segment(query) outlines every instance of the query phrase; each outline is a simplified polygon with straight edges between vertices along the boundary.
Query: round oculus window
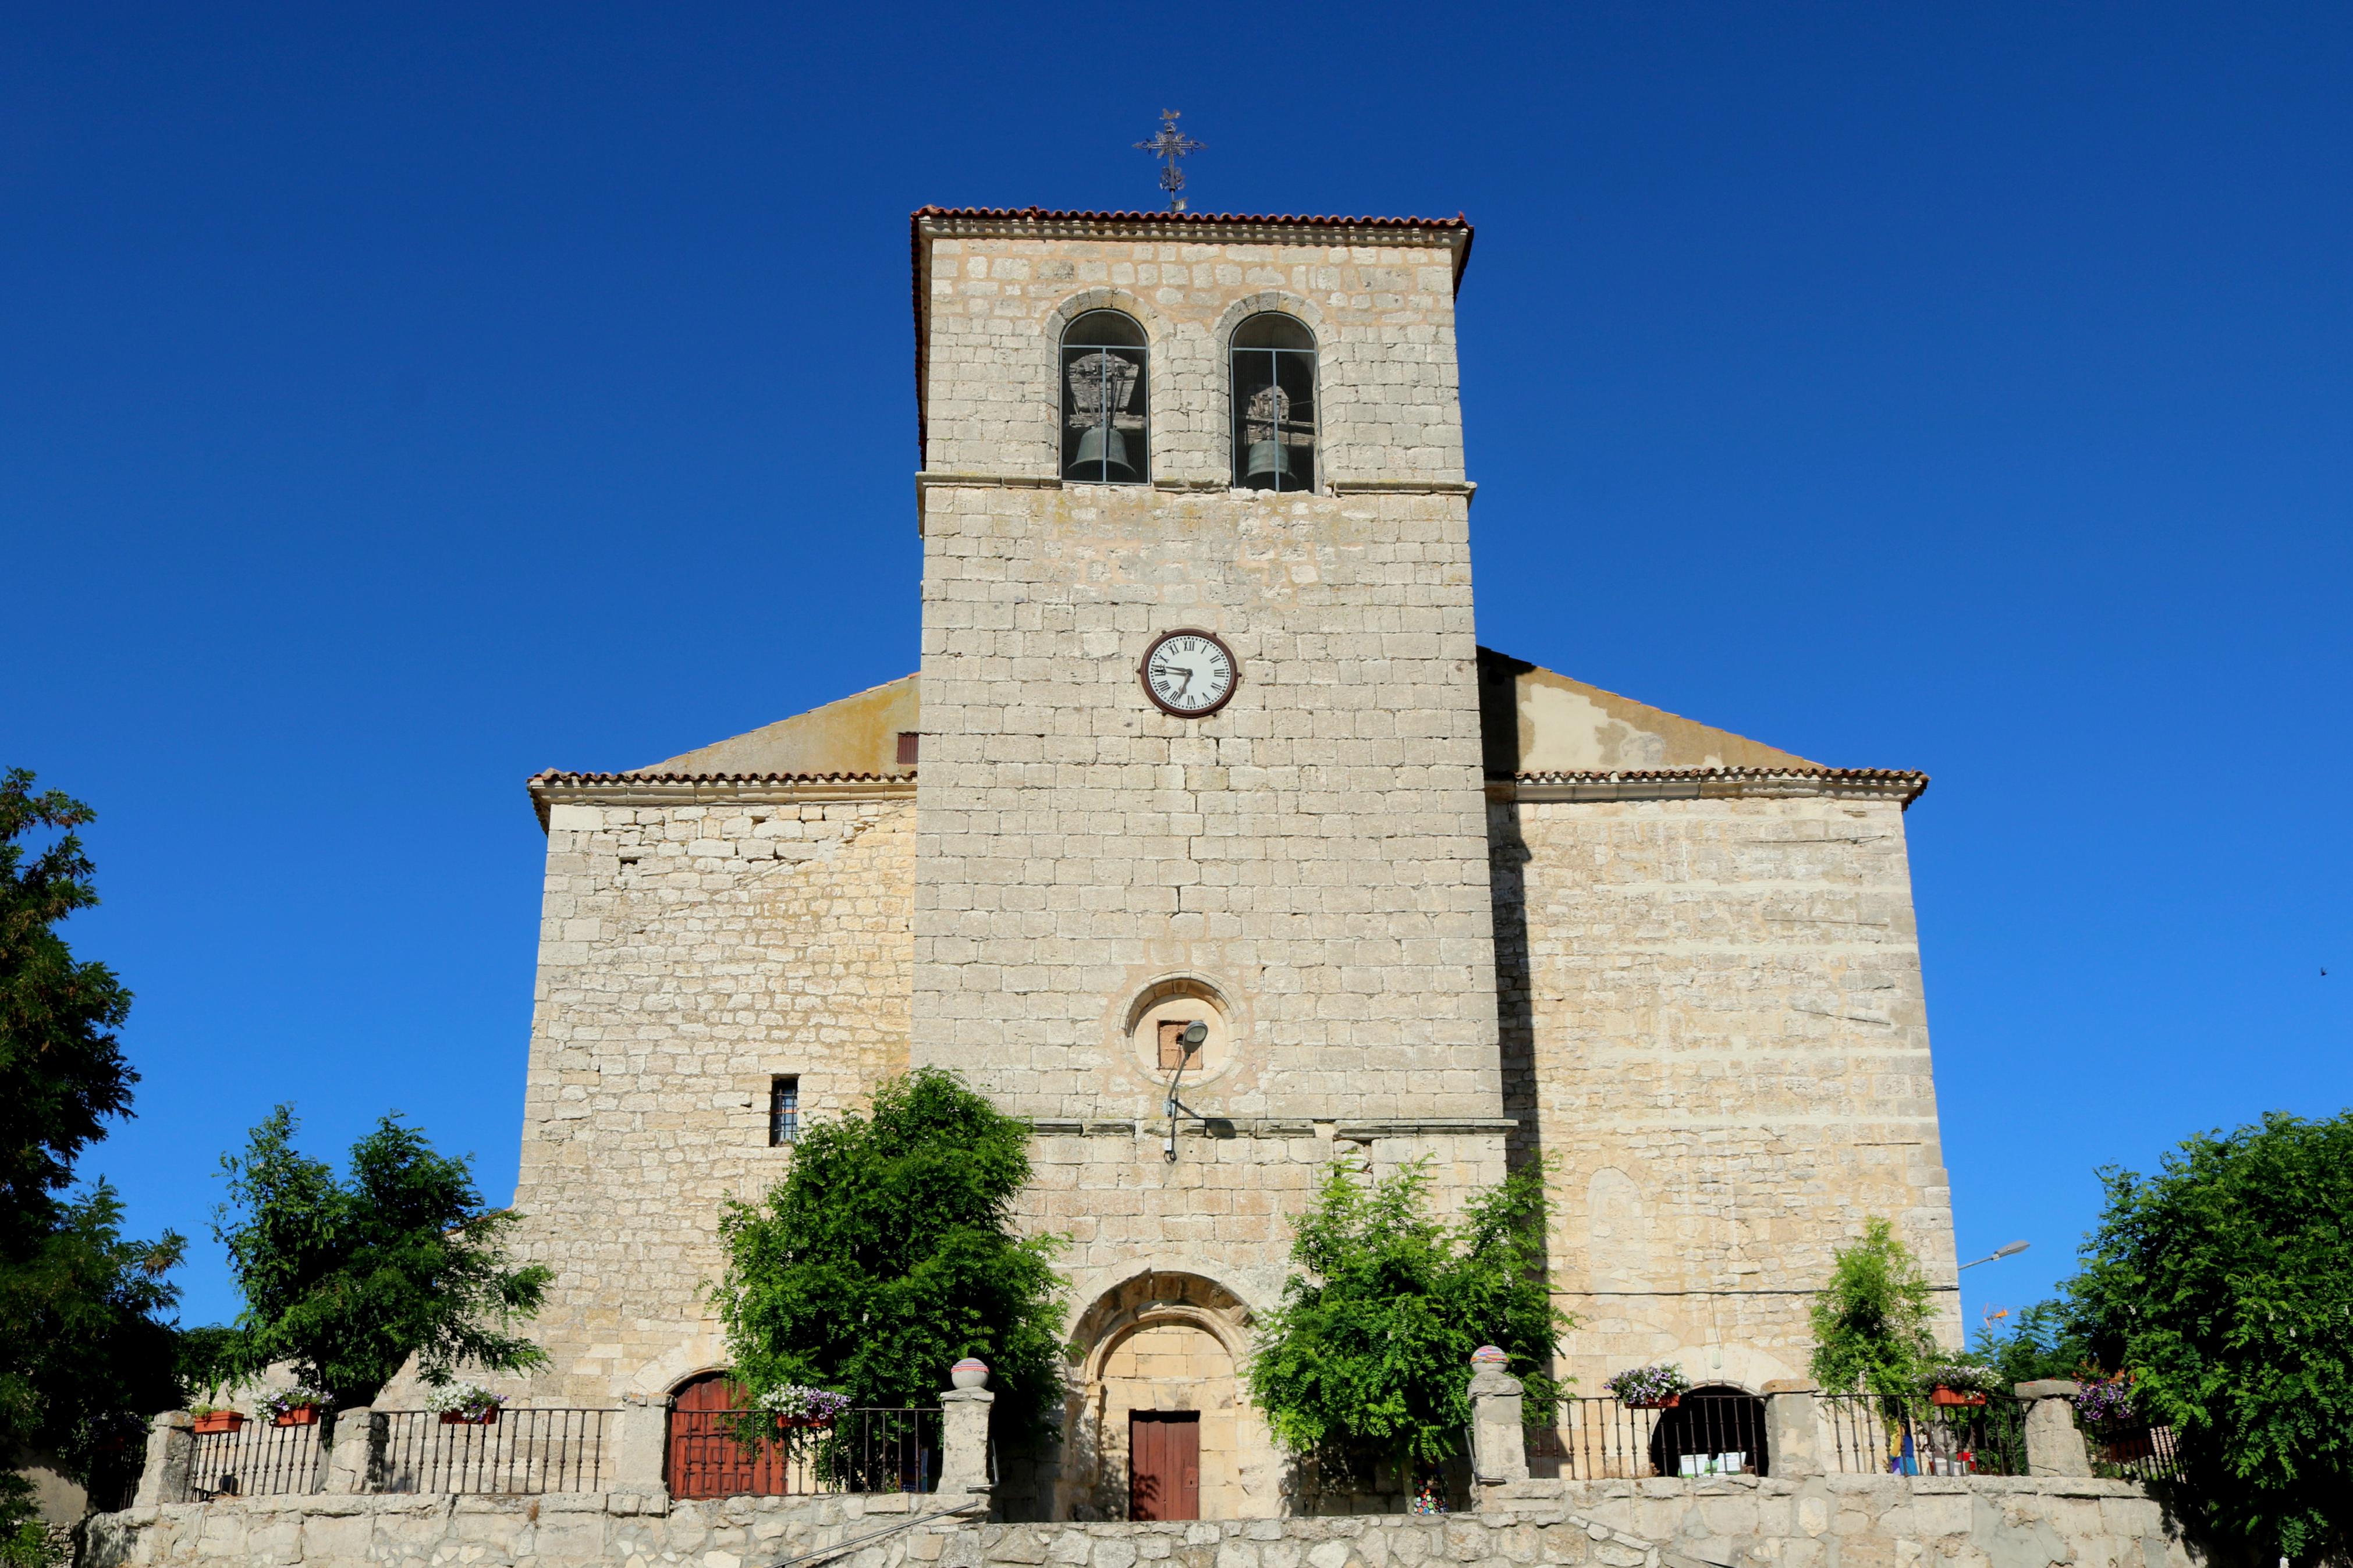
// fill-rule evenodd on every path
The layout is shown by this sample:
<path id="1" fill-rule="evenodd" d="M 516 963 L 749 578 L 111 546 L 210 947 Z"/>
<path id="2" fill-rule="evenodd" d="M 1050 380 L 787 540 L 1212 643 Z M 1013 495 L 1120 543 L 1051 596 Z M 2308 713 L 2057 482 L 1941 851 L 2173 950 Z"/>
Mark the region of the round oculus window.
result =
<path id="1" fill-rule="evenodd" d="M 1146 695 L 1158 708 L 1176 717 L 1198 718 L 1215 712 L 1230 700 L 1239 683 L 1239 663 L 1229 647 L 1212 633 L 1192 628 L 1180 628 L 1156 637 L 1148 649 L 1137 671 Z"/>

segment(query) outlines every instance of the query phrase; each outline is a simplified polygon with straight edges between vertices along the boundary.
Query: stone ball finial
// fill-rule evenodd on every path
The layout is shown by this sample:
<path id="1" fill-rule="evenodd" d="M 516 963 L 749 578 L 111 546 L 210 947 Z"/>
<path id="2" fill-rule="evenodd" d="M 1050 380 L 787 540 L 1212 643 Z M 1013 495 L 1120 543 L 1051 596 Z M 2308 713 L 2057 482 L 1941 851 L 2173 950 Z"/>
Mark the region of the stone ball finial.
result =
<path id="1" fill-rule="evenodd" d="M 1471 1363 L 1474 1368 L 1501 1370 L 1508 1363 L 1508 1356 L 1501 1348 L 1492 1344 L 1487 1344 L 1480 1347 L 1472 1353 Z"/>
<path id="2" fill-rule="evenodd" d="M 976 1389 L 986 1385 L 990 1370 L 979 1358 L 967 1356 L 954 1363 L 951 1369 L 951 1376 L 954 1386 L 958 1389 Z"/>

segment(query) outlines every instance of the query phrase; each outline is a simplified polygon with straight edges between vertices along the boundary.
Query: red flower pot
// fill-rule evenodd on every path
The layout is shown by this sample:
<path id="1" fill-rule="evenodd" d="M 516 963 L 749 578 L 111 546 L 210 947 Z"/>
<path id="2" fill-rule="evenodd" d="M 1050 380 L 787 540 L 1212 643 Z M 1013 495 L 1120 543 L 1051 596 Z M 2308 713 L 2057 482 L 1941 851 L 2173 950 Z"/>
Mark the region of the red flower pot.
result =
<path id="1" fill-rule="evenodd" d="M 242 1414 L 232 1410 L 212 1411 L 198 1415 L 194 1418 L 193 1432 L 197 1435 L 211 1435 L 237 1432 L 247 1419 Z"/>
<path id="2" fill-rule="evenodd" d="M 1629 1408 L 1655 1410 L 1674 1408 L 1680 1405 L 1682 1396 L 1678 1394 L 1656 1400 L 1630 1401 L 1626 1402 Z"/>
<path id="3" fill-rule="evenodd" d="M 794 1416 L 778 1415 L 776 1419 L 777 1429 L 820 1429 L 830 1428 L 834 1424 L 833 1418 L 824 1417 Z"/>
<path id="4" fill-rule="evenodd" d="M 500 1407 L 493 1407 L 478 1414 L 473 1414 L 454 1410 L 440 1413 L 440 1425 L 488 1426 L 497 1424 L 501 1412 Z"/>
<path id="5" fill-rule="evenodd" d="M 291 1407 L 274 1415 L 272 1423 L 275 1426 L 287 1427 L 316 1425 L 318 1418 L 318 1411 L 315 1405 L 304 1405 Z"/>
<path id="6" fill-rule="evenodd" d="M 1982 1393 L 1960 1392 L 1940 1385 L 1932 1389 L 1931 1404 L 1940 1406 L 1984 1406 L 1988 1402 L 1988 1395 Z"/>

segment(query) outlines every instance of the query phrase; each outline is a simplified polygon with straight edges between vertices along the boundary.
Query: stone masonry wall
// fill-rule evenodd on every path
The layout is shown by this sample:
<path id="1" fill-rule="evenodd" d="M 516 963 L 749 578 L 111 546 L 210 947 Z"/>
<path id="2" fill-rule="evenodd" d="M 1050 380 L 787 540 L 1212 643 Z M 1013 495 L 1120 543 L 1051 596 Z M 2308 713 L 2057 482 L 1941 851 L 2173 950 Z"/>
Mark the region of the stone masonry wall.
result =
<path id="1" fill-rule="evenodd" d="M 1461 480 L 1462 452 L 1455 350 L 1453 254 L 1440 233 L 1417 243 L 1340 244 L 1328 234 L 1292 236 L 1281 241 L 1123 235 L 944 234 L 927 240 L 926 470 L 941 473 L 1051 477 L 1060 473 L 1059 349 L 1061 328 L 1087 309 L 1120 309 L 1139 321 L 1149 340 L 1152 478 L 1223 483 L 1231 473 L 1227 346 L 1234 326 L 1255 310 L 1282 310 L 1303 321 L 1317 336 L 1323 473 L 1344 479 Z"/>
<path id="2" fill-rule="evenodd" d="M 700 1288 L 722 1270 L 714 1224 L 724 1198 L 755 1199 L 781 1176 L 789 1151 L 767 1144 L 771 1075 L 797 1074 L 804 1119 L 858 1106 L 879 1078 L 906 1066 L 914 810 L 902 793 L 896 797 L 651 806 L 557 805 L 551 811 L 543 921 L 516 1205 L 524 1217 L 520 1253 L 556 1269 L 547 1305 L 533 1327 L 552 1362 L 529 1390 L 540 1402 L 609 1405 L 625 1391 L 654 1393 L 718 1360 Z"/>
<path id="3" fill-rule="evenodd" d="M 89 1568 L 247 1563 L 326 1568 L 463 1563 L 480 1568 L 590 1568 L 590 1564 L 754 1568 L 831 1545 L 849 1545 L 838 1568 L 1434 1568 L 1440 1564 L 1557 1564 L 1564 1568 L 1699 1568 L 1724 1563 L 1789 1568 L 2192 1568 L 2200 1560 L 2170 1533 L 2161 1506 L 2130 1482 L 1839 1477 L 1798 1483 L 1747 1479 L 1569 1485 L 1557 1507 L 1523 1514 L 1388 1515 L 1200 1522 L 1020 1525 L 923 1524 L 859 1545 L 859 1539 L 903 1520 L 904 1499 L 740 1499 L 643 1512 L 636 1497 L 307 1497 L 175 1506 L 98 1516 L 90 1527 Z"/>
<path id="4" fill-rule="evenodd" d="M 1199 975 L 1230 999 L 1238 1040 L 1236 1069 L 1187 1096 L 1209 1115 L 1317 1120 L 1498 1115 L 1492 939 L 1464 497 L 1454 495 L 1305 496 L 1171 494 L 1129 486 L 1040 490 L 938 486 L 928 490 L 913 1058 L 961 1065 L 1008 1110 L 1045 1119 L 1156 1116 L 1164 1086 L 1125 1050 L 1128 1007 L 1157 978 Z M 1146 700 L 1134 670 L 1155 633 L 1200 626 L 1225 637 L 1241 666 L 1234 700 L 1207 720 L 1177 720 Z"/>
<path id="5" fill-rule="evenodd" d="M 1566 1366 L 1589 1395 L 1610 1373 L 1647 1362 L 1679 1359 L 1694 1383 L 1761 1384 L 1806 1372 L 1806 1301 L 1869 1215 L 1892 1218 L 1939 1286 L 1947 1342 L 1960 1342 L 1949 1196 L 1942 1162 L 1901 808 L 1893 801 L 1799 797 L 1493 805 L 1495 910 L 1508 1103 L 1535 1121 L 1525 1151 L 1555 1160 L 1551 1270 L 1563 1305 L 1579 1317 Z"/>

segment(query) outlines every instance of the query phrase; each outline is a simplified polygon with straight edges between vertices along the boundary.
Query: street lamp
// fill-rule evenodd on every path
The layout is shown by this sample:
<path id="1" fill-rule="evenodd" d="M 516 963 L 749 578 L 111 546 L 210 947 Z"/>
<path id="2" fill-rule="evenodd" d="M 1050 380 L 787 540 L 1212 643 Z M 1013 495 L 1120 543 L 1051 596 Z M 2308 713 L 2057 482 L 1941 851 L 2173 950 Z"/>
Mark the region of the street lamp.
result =
<path id="1" fill-rule="evenodd" d="M 1959 1265 L 1962 1269 L 2021 1253 L 2029 1248 L 2030 1242 L 2020 1240 L 2003 1246 L 1987 1257 Z"/>

